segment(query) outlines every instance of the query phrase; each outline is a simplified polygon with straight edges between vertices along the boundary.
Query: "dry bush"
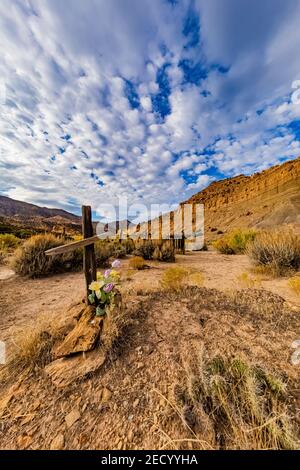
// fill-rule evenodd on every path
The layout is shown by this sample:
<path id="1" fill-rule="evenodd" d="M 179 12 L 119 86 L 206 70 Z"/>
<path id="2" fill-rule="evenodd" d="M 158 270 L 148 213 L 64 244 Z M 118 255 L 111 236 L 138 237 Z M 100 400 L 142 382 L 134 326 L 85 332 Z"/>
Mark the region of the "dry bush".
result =
<path id="1" fill-rule="evenodd" d="M 271 273 L 275 276 L 282 276 L 292 271 L 297 271 L 300 267 L 300 236 L 290 231 L 275 231 L 273 232 L 263 232 L 259 233 L 253 242 L 248 247 L 247 252 L 257 265 L 267 267 L 270 273 Z"/>
<path id="2" fill-rule="evenodd" d="M 31 373 L 38 372 L 46 366 L 52 359 L 51 351 L 54 343 L 62 337 L 65 332 L 59 327 L 58 323 L 51 321 L 51 327 L 45 319 L 42 319 L 29 326 L 21 331 L 13 335 L 13 349 L 8 361 L 3 370 L 3 375 L 11 381 L 24 371 Z"/>
<path id="3" fill-rule="evenodd" d="M 113 241 L 111 244 L 111 256 L 115 258 L 125 258 L 127 253 L 126 247 L 123 245 L 122 241 Z"/>
<path id="4" fill-rule="evenodd" d="M 203 435 L 203 425 L 206 431 L 210 430 L 211 447 L 221 449 L 297 449 L 297 440 L 293 432 L 286 402 L 285 384 L 259 366 L 253 366 L 243 359 L 218 356 L 204 360 L 202 349 L 193 347 L 186 356 L 183 361 L 185 372 L 184 380 L 173 389 L 176 402 L 182 411 L 181 416 L 190 430 L 200 439 Z"/>
<path id="5" fill-rule="evenodd" d="M 147 264 L 145 262 L 144 258 L 137 256 L 136 256 L 131 259 L 130 259 L 129 263 L 129 267 L 132 269 L 137 270 L 142 270 L 147 268 Z"/>
<path id="6" fill-rule="evenodd" d="M 76 250 L 72 252 L 52 257 L 48 257 L 44 254 L 46 250 L 57 247 L 63 244 L 62 240 L 50 234 L 46 234 L 44 235 L 36 235 L 25 241 L 23 245 L 17 249 L 12 260 L 12 266 L 16 273 L 24 276 L 28 276 L 32 278 L 44 276 L 55 273 L 73 270 L 78 270 L 82 265 L 82 250 Z"/>
<path id="7" fill-rule="evenodd" d="M 104 241 L 100 240 L 95 243 L 95 251 L 96 263 L 97 267 L 105 267 L 108 265 L 109 259 L 112 256 L 112 252 L 110 244 L 108 241 Z"/>
<path id="8" fill-rule="evenodd" d="M 166 269 L 163 274 L 160 283 L 163 289 L 179 290 L 180 289 L 188 282 L 189 271 L 183 268 L 178 266 L 179 267 L 174 267 Z"/>
<path id="9" fill-rule="evenodd" d="M 256 231 L 249 229 L 240 230 L 242 229 L 237 229 L 227 234 L 212 243 L 213 247 L 221 253 L 226 254 L 239 254 L 244 253 L 246 249 L 248 244 L 254 240 L 256 236 Z"/>
<path id="10" fill-rule="evenodd" d="M 136 248 L 134 251 L 134 255 L 144 258 L 146 260 L 150 260 L 152 259 L 155 248 L 154 244 L 149 240 L 142 240 L 138 242 L 137 241 Z"/>
<path id="11" fill-rule="evenodd" d="M 122 240 L 122 246 L 125 248 L 126 254 L 131 254 L 134 250 L 135 249 L 135 245 L 133 240 L 129 238 Z"/>
<path id="12" fill-rule="evenodd" d="M 162 244 L 161 251 L 161 261 L 168 262 L 175 262 L 175 253 L 174 246 L 170 244 L 172 243 L 166 242 Z"/>
<path id="13" fill-rule="evenodd" d="M 245 288 L 255 288 L 260 287 L 261 283 L 260 279 L 250 276 L 249 275 L 247 272 L 243 272 L 243 273 L 238 276 L 237 275 L 237 280 L 240 285 Z"/>
<path id="14" fill-rule="evenodd" d="M 174 247 L 170 242 L 166 241 L 156 246 L 153 253 L 152 258 L 152 259 L 156 261 L 169 262 L 175 262 L 175 252 Z"/>
<path id="15" fill-rule="evenodd" d="M 21 242 L 21 240 L 19 238 L 12 234 L 0 234 L 0 251 L 4 251 L 2 252 L 9 251 L 13 251 Z"/>
<path id="16" fill-rule="evenodd" d="M 296 276 L 290 279 L 289 278 L 288 284 L 291 289 L 296 293 L 296 295 L 300 296 L 300 276 Z"/>
<path id="17" fill-rule="evenodd" d="M 7 253 L 4 251 L 0 250 L 0 265 L 5 264 L 7 259 Z"/>

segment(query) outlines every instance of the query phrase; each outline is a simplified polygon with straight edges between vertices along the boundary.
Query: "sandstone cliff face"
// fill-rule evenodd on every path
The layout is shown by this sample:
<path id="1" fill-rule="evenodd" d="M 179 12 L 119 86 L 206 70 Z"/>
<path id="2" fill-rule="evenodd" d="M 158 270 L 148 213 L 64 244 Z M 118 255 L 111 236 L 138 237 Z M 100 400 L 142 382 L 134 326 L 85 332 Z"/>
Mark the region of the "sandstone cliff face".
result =
<path id="1" fill-rule="evenodd" d="M 296 231 L 300 231 L 300 157 L 295 160 L 287 162 L 251 176 L 242 175 L 213 183 L 204 190 L 190 198 L 187 202 L 203 203 L 205 210 L 205 225 L 206 239 L 215 238 L 218 232 L 225 232 L 237 227 L 257 227 L 264 228 L 280 226 L 286 224 L 292 226 Z"/>

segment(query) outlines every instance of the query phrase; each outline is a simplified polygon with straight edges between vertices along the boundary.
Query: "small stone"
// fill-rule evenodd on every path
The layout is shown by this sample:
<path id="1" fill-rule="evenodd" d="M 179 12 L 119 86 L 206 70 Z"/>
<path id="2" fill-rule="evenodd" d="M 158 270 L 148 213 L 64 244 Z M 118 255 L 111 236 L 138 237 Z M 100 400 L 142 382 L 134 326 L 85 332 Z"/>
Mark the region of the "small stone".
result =
<path id="1" fill-rule="evenodd" d="M 134 436 L 133 432 L 134 431 L 130 430 L 127 437 L 128 441 L 131 442 L 133 440 Z"/>
<path id="2" fill-rule="evenodd" d="M 136 408 L 137 407 L 139 403 L 139 399 L 136 399 L 133 403 L 133 408 Z"/>
<path id="3" fill-rule="evenodd" d="M 71 428 L 75 422 L 79 420 L 81 415 L 78 409 L 73 409 L 65 418 L 66 423 L 69 429 L 70 428 Z"/>
<path id="4" fill-rule="evenodd" d="M 125 386 L 130 384 L 131 380 L 129 375 L 126 375 L 123 381 L 123 383 Z"/>
<path id="5" fill-rule="evenodd" d="M 144 363 L 142 362 L 138 362 L 136 365 L 137 369 L 140 369 L 144 367 Z"/>
<path id="6" fill-rule="evenodd" d="M 134 417 L 134 415 L 129 415 L 128 417 L 128 421 L 132 421 Z"/>
<path id="7" fill-rule="evenodd" d="M 108 388 L 104 387 L 102 391 L 102 403 L 107 403 L 110 399 L 112 395 L 112 393 Z"/>
<path id="8" fill-rule="evenodd" d="M 65 440 L 64 439 L 64 435 L 62 434 L 58 434 L 52 441 L 50 445 L 50 450 L 62 450 L 64 447 Z"/>

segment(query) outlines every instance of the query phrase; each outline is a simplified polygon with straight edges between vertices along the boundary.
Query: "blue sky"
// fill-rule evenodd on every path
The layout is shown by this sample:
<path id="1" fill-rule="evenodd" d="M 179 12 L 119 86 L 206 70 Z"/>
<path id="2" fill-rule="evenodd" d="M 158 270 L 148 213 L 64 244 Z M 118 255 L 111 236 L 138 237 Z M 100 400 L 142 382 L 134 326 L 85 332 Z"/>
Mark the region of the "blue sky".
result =
<path id="1" fill-rule="evenodd" d="M 300 155 L 300 104 L 291 98 L 300 86 L 300 1 L 294 0 L 0 0 L 0 193 L 25 201 L 77 211 L 81 204 L 90 204 L 96 209 L 102 202 L 117 204 L 118 197 L 127 196 L 130 203 L 178 203 L 204 188 L 212 181 L 242 173 L 249 174 Z"/>

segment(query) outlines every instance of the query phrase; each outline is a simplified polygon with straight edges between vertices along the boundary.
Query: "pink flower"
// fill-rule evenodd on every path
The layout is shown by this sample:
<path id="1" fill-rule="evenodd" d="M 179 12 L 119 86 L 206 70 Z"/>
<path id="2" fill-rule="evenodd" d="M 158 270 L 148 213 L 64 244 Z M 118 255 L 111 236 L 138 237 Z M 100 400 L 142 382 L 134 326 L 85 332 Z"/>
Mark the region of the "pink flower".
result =
<path id="1" fill-rule="evenodd" d="M 111 283 L 107 284 L 107 285 L 103 287 L 104 292 L 109 293 L 113 290 L 114 286 L 114 284 L 112 283 Z"/>
<path id="2" fill-rule="evenodd" d="M 104 278 L 108 278 L 110 276 L 111 272 L 110 268 L 109 270 L 108 268 L 104 273 Z"/>
<path id="3" fill-rule="evenodd" d="M 119 268 L 121 266 L 121 262 L 117 259 L 118 260 L 114 260 L 111 266 L 113 267 L 111 268 Z"/>

